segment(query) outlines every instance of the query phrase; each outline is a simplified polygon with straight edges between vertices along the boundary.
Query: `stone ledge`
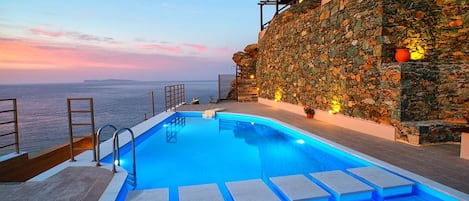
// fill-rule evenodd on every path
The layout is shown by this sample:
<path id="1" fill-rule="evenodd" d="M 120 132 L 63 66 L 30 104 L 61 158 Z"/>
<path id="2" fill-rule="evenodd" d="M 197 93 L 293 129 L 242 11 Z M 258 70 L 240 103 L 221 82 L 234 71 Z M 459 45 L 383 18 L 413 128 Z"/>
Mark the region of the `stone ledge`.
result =
<path id="1" fill-rule="evenodd" d="M 429 120 L 427 121 L 418 121 L 402 122 L 400 131 L 402 136 L 406 136 L 408 143 L 416 145 L 421 144 L 425 144 L 443 142 L 461 142 L 461 133 L 460 129 L 468 128 L 468 124 L 464 124 L 444 122 L 443 120 Z"/>

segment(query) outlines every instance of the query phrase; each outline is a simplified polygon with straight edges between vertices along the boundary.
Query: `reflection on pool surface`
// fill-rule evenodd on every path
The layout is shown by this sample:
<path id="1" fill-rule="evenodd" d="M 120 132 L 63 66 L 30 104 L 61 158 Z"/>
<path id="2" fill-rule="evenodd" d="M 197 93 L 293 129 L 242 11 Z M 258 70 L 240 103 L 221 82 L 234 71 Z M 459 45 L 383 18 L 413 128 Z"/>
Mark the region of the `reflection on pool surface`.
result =
<path id="1" fill-rule="evenodd" d="M 254 179 L 261 179 L 271 186 L 269 178 L 273 177 L 302 174 L 312 180 L 311 173 L 339 170 L 345 172 L 351 168 L 374 166 L 373 164 L 297 131 L 293 129 L 267 119 L 243 115 L 218 113 L 214 119 L 207 119 L 201 118 L 201 112 L 179 112 L 154 127 L 138 137 L 136 143 L 137 179 L 137 189 L 170 188 L 170 196 L 172 200 L 177 200 L 177 187 L 182 186 L 216 183 L 227 201 L 231 199 L 225 184 L 227 182 Z M 129 146 L 125 146 L 121 151 L 121 166 L 128 170 L 132 168 Z M 414 187 L 413 194 L 395 198 L 403 200 L 419 197 L 420 200 L 431 200 L 435 198 Z M 112 157 L 108 156 L 102 161 L 110 163 Z"/>

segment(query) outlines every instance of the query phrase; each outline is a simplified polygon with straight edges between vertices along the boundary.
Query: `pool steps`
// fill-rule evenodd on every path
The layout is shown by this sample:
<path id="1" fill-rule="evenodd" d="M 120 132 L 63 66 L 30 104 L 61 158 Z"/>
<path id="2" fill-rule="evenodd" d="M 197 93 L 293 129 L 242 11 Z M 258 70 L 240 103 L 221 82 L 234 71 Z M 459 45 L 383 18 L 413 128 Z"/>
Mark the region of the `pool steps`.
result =
<path id="1" fill-rule="evenodd" d="M 340 201 L 357 200 L 369 200 L 374 197 L 383 198 L 387 198 L 395 196 L 403 196 L 411 194 L 414 183 L 408 180 L 382 169 L 378 167 L 363 167 L 359 168 L 352 168 L 345 171 L 331 171 L 316 173 L 312 173 L 309 175 L 294 175 L 274 177 L 268 178 L 273 185 L 272 189 L 261 179 L 227 182 L 225 184 L 234 201 L 264 201 L 286 200 L 299 201 L 319 201 L 334 200 Z M 213 201 L 224 200 L 221 196 L 221 192 L 216 184 L 203 184 L 205 185 L 183 186 L 178 188 L 180 201 L 201 200 L 209 200 Z M 169 200 L 169 188 L 163 188 L 161 189 L 141 190 L 128 192 L 126 200 L 148 200 L 146 198 L 151 198 L 151 200 Z"/>
<path id="2" fill-rule="evenodd" d="M 153 200 L 158 201 L 169 200 L 169 189 L 167 188 L 162 188 L 158 189 L 138 190 L 133 191 L 129 191 L 127 195 L 126 200 L 136 200 L 134 201 L 141 200 Z"/>
<path id="3" fill-rule="evenodd" d="M 226 185 L 234 201 L 254 201 L 252 200 L 261 201 L 281 201 L 270 189 L 261 179 L 255 179 L 251 180 L 248 180 L 231 182 L 227 182 Z"/>
<path id="4" fill-rule="evenodd" d="M 410 194 L 412 191 L 413 182 L 410 181 L 381 169 L 377 167 L 367 167 L 363 168 L 358 168 L 346 169 L 351 173 L 365 180 L 365 182 L 369 182 L 370 186 L 374 186 L 379 197 L 387 197 L 396 196 L 402 194 Z"/>
<path id="5" fill-rule="evenodd" d="M 364 200 L 371 199 L 372 197 L 373 188 L 358 180 L 342 171 L 327 171 L 329 172 L 312 173 L 311 176 L 316 179 L 320 182 L 324 184 L 327 188 L 334 192 L 333 195 L 336 200 Z"/>
<path id="6" fill-rule="evenodd" d="M 201 201 L 205 200 L 209 201 L 222 201 L 224 200 L 222 195 L 218 188 L 217 184 L 203 184 L 205 185 L 184 186 L 178 187 L 179 195 L 179 201 Z"/>
<path id="7" fill-rule="evenodd" d="M 288 176 L 273 177 L 270 179 L 280 191 L 284 193 L 286 197 L 290 200 L 308 200 L 323 201 L 327 201 L 330 196 L 330 194 L 326 191 L 303 175 L 292 175 Z"/>

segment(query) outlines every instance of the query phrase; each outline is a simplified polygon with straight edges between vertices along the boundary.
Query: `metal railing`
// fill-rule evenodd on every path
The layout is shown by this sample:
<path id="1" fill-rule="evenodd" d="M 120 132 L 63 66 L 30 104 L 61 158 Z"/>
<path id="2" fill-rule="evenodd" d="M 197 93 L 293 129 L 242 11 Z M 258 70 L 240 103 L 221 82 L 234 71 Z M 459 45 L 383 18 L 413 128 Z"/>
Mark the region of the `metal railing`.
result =
<path id="1" fill-rule="evenodd" d="M 263 6 L 270 5 L 275 5 L 275 12 L 274 17 L 287 8 L 295 4 L 299 3 L 299 0 L 260 0 L 258 4 L 260 7 L 260 21 L 261 31 L 267 28 L 268 25 L 270 24 L 271 20 L 265 23 L 263 21 Z M 281 8 L 278 6 L 283 5 Z"/>
<path id="2" fill-rule="evenodd" d="M 184 84 L 179 84 L 175 85 L 165 86 L 165 111 L 172 110 L 176 111 L 176 107 L 180 105 L 185 103 L 185 91 Z"/>
<path id="3" fill-rule="evenodd" d="M 101 166 L 100 161 L 100 138 L 101 134 L 105 128 L 111 128 L 115 131 L 113 132 L 117 131 L 117 127 L 114 127 L 116 126 L 109 124 L 103 125 L 105 126 L 100 127 L 96 133 L 96 142 L 97 140 L 96 147 L 96 166 Z"/>
<path id="4" fill-rule="evenodd" d="M 71 161 L 75 161 L 74 156 L 75 156 L 74 151 L 77 150 L 93 150 L 93 161 L 96 161 L 96 142 L 94 116 L 94 111 L 93 98 L 68 98 L 67 101 L 68 109 L 69 131 L 70 143 Z M 74 138 L 86 138 L 91 136 L 92 144 L 92 148 L 87 148 L 75 147 L 74 142 Z M 74 135 L 74 127 L 81 127 L 84 126 L 90 126 L 90 133 L 86 135 Z M 74 114 L 88 114 L 90 118 L 90 122 L 85 122 L 80 119 L 74 121 Z M 82 108 L 74 108 L 71 102 L 80 102 L 89 103 L 88 107 Z"/>
<path id="5" fill-rule="evenodd" d="M 17 106 L 17 101 L 14 97 L 9 99 L 0 99 L 0 103 L 1 102 L 11 101 L 13 109 L 1 110 L 0 113 L 13 113 L 13 120 L 0 121 L 0 125 L 3 125 L 14 124 L 14 131 L 7 131 L 7 133 L 2 133 L 0 134 L 0 138 L 7 137 L 13 135 L 14 135 L 14 142 L 9 144 L 4 145 L 0 145 L 0 149 L 7 148 L 5 147 L 15 146 L 16 153 L 18 154 L 19 152 L 19 139 L 18 118 L 17 111 L 18 113 Z"/>

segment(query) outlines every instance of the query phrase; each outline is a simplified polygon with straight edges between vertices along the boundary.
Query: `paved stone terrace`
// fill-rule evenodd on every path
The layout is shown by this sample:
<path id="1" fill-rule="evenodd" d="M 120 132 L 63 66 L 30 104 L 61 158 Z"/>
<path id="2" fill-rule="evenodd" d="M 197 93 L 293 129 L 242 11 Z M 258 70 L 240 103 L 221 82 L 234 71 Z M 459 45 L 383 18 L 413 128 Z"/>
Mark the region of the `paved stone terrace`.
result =
<path id="1" fill-rule="evenodd" d="M 216 104 L 184 105 L 178 108 L 179 111 L 202 111 L 208 109 L 221 108 L 225 108 L 227 112 L 252 114 L 272 118 L 284 122 L 315 134 L 350 148 L 412 172 L 460 191 L 469 193 L 469 160 L 464 160 L 459 157 L 460 149 L 460 144 L 446 144 L 419 146 L 415 146 L 403 143 L 386 140 L 335 126 L 313 119 L 306 119 L 304 116 L 269 106 L 257 103 L 241 103 L 225 101 Z"/>
<path id="2" fill-rule="evenodd" d="M 0 200 L 11 201 L 27 201 L 50 200 L 73 200 L 77 201 L 98 200 L 111 180 L 113 176 L 112 172 L 106 169 L 93 167 L 69 167 L 43 181 L 34 181 L 0 185 Z"/>

